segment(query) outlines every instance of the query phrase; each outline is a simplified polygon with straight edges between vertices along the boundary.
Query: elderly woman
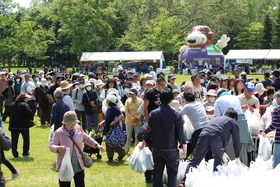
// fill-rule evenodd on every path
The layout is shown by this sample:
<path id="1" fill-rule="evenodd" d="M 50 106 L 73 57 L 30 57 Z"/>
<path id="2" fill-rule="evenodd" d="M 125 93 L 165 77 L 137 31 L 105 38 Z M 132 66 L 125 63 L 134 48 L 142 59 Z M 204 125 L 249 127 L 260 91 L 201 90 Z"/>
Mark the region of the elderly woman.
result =
<path id="1" fill-rule="evenodd" d="M 125 147 L 124 147 L 127 154 L 130 150 L 130 145 L 131 137 L 134 129 L 135 135 L 135 145 L 139 144 L 138 143 L 137 138 L 137 133 L 140 128 L 140 127 L 142 120 L 140 113 L 139 114 L 138 109 L 143 102 L 143 100 L 137 96 L 138 93 L 136 89 L 133 88 L 129 90 L 129 94 L 130 98 L 127 99 L 125 103 L 125 116 L 126 114 L 125 120 L 127 136 L 127 141 Z"/>
<path id="2" fill-rule="evenodd" d="M 19 157 L 17 149 L 19 135 L 21 134 L 23 138 L 23 151 L 22 156 L 29 156 L 30 138 L 30 134 L 29 130 L 30 126 L 30 121 L 33 121 L 33 113 L 27 104 L 28 100 L 31 96 L 30 96 L 25 93 L 21 93 L 17 98 L 15 102 L 13 103 L 12 104 L 7 114 L 10 118 L 9 124 L 9 128 L 8 128 L 11 132 L 12 149 L 12 153 L 15 159 Z"/>
<path id="3" fill-rule="evenodd" d="M 85 186 L 84 179 L 85 176 L 84 171 L 84 164 L 82 159 L 82 155 L 79 152 L 78 148 L 74 144 L 70 137 L 72 137 L 82 151 L 82 144 L 83 142 L 92 147 L 97 148 L 103 152 L 104 152 L 104 148 L 97 142 L 85 133 L 80 125 L 76 125 L 79 121 L 75 112 L 73 111 L 69 111 L 64 114 L 63 121 L 64 125 L 55 131 L 52 141 L 49 147 L 52 152 L 57 153 L 56 170 L 57 172 L 60 169 L 65 152 L 67 147 L 70 148 L 71 163 L 73 167 L 74 173 L 74 178 L 75 186 L 83 187 Z M 71 186 L 71 182 L 65 182 L 59 181 L 59 186 Z"/>

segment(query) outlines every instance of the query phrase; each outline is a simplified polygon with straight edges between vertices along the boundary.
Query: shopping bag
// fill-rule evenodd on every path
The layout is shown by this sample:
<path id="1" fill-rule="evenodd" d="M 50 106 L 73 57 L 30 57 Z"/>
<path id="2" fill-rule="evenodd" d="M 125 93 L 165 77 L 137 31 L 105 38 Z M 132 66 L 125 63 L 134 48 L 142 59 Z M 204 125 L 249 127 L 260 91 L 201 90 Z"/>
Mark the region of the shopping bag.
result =
<path id="1" fill-rule="evenodd" d="M 52 141 L 54 132 L 54 125 L 52 125 L 50 129 L 48 141 L 50 143 Z"/>
<path id="2" fill-rule="evenodd" d="M 70 182 L 74 176 L 74 173 L 71 161 L 70 154 L 70 148 L 66 148 L 66 151 L 63 158 L 61 166 L 59 170 L 59 180 L 65 182 Z"/>
<path id="3" fill-rule="evenodd" d="M 259 145 L 258 155 L 261 155 L 264 161 L 269 160 L 271 157 L 271 145 L 267 137 L 265 139 L 263 136 L 259 135 L 260 140 Z"/>
<path id="4" fill-rule="evenodd" d="M 127 135 L 125 131 L 124 132 L 118 123 L 117 125 L 113 126 L 110 130 L 108 134 L 107 141 L 107 143 L 110 147 L 115 148 L 119 148 L 124 147 L 124 146 L 126 143 L 127 139 Z"/>
<path id="5" fill-rule="evenodd" d="M 193 125 L 192 124 L 187 115 L 183 115 L 184 123 L 183 128 L 184 126 L 184 133 L 187 139 L 187 140 L 191 140 L 191 137 L 194 131 Z"/>
<path id="6" fill-rule="evenodd" d="M 252 112 L 248 109 L 247 109 L 244 114 L 247 120 L 248 127 L 250 131 L 252 136 L 257 136 L 259 134 L 260 126 L 260 116 L 259 111 L 258 109 L 254 109 L 254 111 Z"/>
<path id="7" fill-rule="evenodd" d="M 260 121 L 260 128 L 261 130 L 265 130 L 271 123 L 272 119 L 272 113 L 275 107 L 271 106 L 269 107 L 267 107 L 265 112 L 261 118 Z"/>
<path id="8" fill-rule="evenodd" d="M 134 171 L 141 173 L 145 172 L 145 171 L 153 169 L 153 161 L 152 154 L 148 147 L 146 147 L 140 150 L 138 146 L 136 146 L 134 150 L 132 155 L 127 159 L 130 165 L 130 168 Z"/>

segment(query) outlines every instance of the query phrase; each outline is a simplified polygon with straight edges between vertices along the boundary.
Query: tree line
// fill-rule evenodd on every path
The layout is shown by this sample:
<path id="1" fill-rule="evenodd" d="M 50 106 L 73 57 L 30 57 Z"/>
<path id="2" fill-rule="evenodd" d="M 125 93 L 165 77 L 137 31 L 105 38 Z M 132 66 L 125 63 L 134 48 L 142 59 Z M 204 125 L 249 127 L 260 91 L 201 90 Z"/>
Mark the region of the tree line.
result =
<path id="1" fill-rule="evenodd" d="M 228 45 L 224 50 L 225 55 L 231 49 L 280 49 L 280 3 L 276 0 L 213 0 L 209 1 L 195 0 L 33 0 L 29 8 L 22 7 L 10 0 L 1 0 L 0 5 L 0 54 L 2 66 L 57 66 L 61 64 L 68 66 L 77 65 L 83 52 L 122 51 L 163 51 L 167 62 L 178 58 L 180 47 L 186 44 L 185 36 L 194 25 L 208 25 L 216 35 L 215 43 L 223 33 L 232 38 Z"/>

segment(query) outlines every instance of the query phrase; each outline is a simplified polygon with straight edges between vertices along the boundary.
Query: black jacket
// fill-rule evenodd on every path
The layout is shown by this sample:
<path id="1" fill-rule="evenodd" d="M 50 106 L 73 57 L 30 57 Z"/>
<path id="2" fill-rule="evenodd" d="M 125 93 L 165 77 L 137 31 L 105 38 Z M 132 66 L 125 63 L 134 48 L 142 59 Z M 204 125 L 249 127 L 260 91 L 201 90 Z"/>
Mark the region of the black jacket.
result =
<path id="1" fill-rule="evenodd" d="M 16 100 L 11 106 L 8 112 L 8 116 L 10 116 L 9 129 L 10 130 L 25 130 L 29 129 L 30 124 L 30 120 L 33 120 L 33 114 L 27 103 L 26 103 L 22 100 Z"/>
<path id="2" fill-rule="evenodd" d="M 96 105 L 97 94 L 95 90 L 90 91 L 89 93 L 88 89 L 83 95 L 82 99 L 82 103 L 84 106 L 84 110 L 86 115 L 90 115 L 93 114 L 90 104 L 90 101 L 94 101 Z M 89 97 L 89 99 L 87 98 Z M 88 94 L 88 97 L 87 96 Z"/>
<path id="3" fill-rule="evenodd" d="M 152 111 L 149 116 L 148 123 L 148 124 L 151 128 L 151 141 L 152 147 L 161 150 L 169 150 L 178 149 L 178 142 L 182 147 L 182 144 L 186 144 L 186 139 L 183 130 L 183 121 L 180 113 L 174 110 L 168 105 L 162 105 L 161 107 Z M 146 135 L 145 140 L 148 141 L 147 139 Z"/>
<path id="4" fill-rule="evenodd" d="M 0 128 L 0 151 L 2 152 L 3 150 L 8 151 L 11 147 L 11 141 L 2 128 Z M 0 154 L 0 164 L 2 164 L 2 157 L 1 155 L 3 154 Z"/>

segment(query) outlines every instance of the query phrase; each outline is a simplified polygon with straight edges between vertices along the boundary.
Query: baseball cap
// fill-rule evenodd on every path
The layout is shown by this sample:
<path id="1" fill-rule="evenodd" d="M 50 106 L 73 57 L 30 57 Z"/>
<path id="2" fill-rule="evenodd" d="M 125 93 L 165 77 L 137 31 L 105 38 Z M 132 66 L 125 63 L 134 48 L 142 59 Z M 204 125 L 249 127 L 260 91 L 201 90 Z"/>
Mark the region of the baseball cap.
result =
<path id="1" fill-rule="evenodd" d="M 244 71 L 239 74 L 241 75 L 247 75 L 246 72 L 245 73 Z"/>
<path id="2" fill-rule="evenodd" d="M 179 89 L 175 89 L 171 92 L 174 94 L 175 93 L 179 93 L 180 95 L 180 90 Z"/>
<path id="3" fill-rule="evenodd" d="M 280 98 L 280 91 L 277 91 L 275 95 L 275 97 Z"/>
<path id="4" fill-rule="evenodd" d="M 146 82 L 146 86 L 148 84 L 154 85 L 154 81 L 152 80 L 147 80 Z"/>
<path id="5" fill-rule="evenodd" d="M 250 82 L 246 82 L 244 85 L 245 89 L 246 87 L 248 91 L 251 92 L 255 92 L 254 83 Z"/>
<path id="6" fill-rule="evenodd" d="M 139 73 L 138 72 L 134 72 L 133 75 L 134 76 L 139 76 Z"/>
<path id="7" fill-rule="evenodd" d="M 208 106 L 204 109 L 207 111 L 214 111 L 214 107 L 212 106 Z"/>

